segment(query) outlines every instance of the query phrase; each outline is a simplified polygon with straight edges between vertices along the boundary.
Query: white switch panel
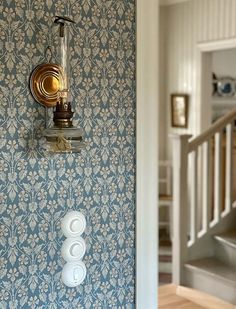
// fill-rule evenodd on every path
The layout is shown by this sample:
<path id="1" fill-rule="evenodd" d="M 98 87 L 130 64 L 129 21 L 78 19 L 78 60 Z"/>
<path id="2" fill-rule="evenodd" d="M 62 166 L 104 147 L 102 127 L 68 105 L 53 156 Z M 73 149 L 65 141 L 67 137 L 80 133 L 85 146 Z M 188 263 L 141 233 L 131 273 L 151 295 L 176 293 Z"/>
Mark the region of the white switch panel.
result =
<path id="1" fill-rule="evenodd" d="M 86 245 L 84 239 L 80 235 L 85 231 L 86 225 L 86 220 L 84 216 L 81 212 L 75 211 L 70 211 L 62 218 L 61 223 L 61 227 L 64 234 L 67 237 L 63 243 L 62 247 L 61 252 L 63 259 L 67 262 L 64 266 L 62 272 L 62 280 L 65 285 L 69 287 L 75 287 L 83 282 L 86 276 L 86 268 L 85 264 L 81 260 L 85 253 L 86 249 Z"/>

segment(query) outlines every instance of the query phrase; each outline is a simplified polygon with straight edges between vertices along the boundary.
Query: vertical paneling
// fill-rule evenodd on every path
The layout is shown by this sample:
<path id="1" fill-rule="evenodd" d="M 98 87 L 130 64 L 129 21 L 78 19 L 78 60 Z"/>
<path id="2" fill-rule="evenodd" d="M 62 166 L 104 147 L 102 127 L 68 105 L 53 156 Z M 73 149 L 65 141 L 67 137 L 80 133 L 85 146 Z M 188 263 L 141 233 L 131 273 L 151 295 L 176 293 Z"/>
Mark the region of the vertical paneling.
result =
<path id="1" fill-rule="evenodd" d="M 234 37 L 235 36 L 236 26 L 236 20 L 235 16 L 236 8 L 236 1 L 234 0 L 229 1 L 231 2 L 229 6 L 232 9 L 229 9 L 230 13 L 230 17 L 229 22 L 231 26 L 230 33 L 230 37 Z"/>
<path id="2" fill-rule="evenodd" d="M 210 18 L 208 22 L 209 22 L 209 32 L 211 35 L 210 34 L 211 39 L 213 39 L 214 40 L 217 36 L 218 30 L 218 26 L 219 24 L 217 20 L 218 19 L 217 17 L 213 18 L 214 17 Z M 214 11 L 215 9 L 215 5 L 217 0 L 216 1 L 214 0 L 210 0 L 209 2 L 208 0 L 209 6 L 208 11 Z M 213 15 L 217 16 L 217 12 L 216 14 Z"/>
<path id="3" fill-rule="evenodd" d="M 167 12 L 165 22 L 168 27 L 168 31 L 166 39 L 166 46 L 161 48 L 166 48 L 166 66 L 166 70 L 160 72 L 161 77 L 167 79 L 166 90 L 161 88 L 161 91 L 166 91 L 166 105 L 168 108 L 166 111 L 166 123 L 169 123 L 168 132 L 181 134 L 189 133 L 195 135 L 199 132 L 201 127 L 199 113 L 199 81 L 198 69 L 199 64 L 197 44 L 201 42 L 206 42 L 231 38 L 236 36 L 236 0 L 191 0 L 166 7 Z M 170 93 L 181 92 L 189 93 L 190 97 L 189 112 L 189 125 L 187 129 L 177 129 L 171 128 L 169 120 L 170 116 L 169 104 Z M 163 124 L 162 130 L 166 130 Z"/>
<path id="4" fill-rule="evenodd" d="M 166 49 L 167 27 L 166 23 L 167 17 L 167 8 L 165 7 L 161 7 L 160 12 L 161 12 L 159 20 L 159 29 L 162 29 L 159 34 L 159 67 L 161 72 L 163 72 L 165 78 L 163 78 L 163 75 L 159 80 L 159 109 L 162 113 L 159 113 L 159 124 L 160 128 L 162 128 L 159 132 L 159 144 L 162 145 L 166 145 L 168 126 L 168 122 L 163 115 L 167 115 L 169 111 L 168 112 L 168 107 L 166 103 L 166 86 L 168 78 L 167 74 L 166 65 Z M 167 155 L 166 152 L 166 148 L 164 147 L 159 147 L 159 159 L 161 160 L 165 160 Z"/>

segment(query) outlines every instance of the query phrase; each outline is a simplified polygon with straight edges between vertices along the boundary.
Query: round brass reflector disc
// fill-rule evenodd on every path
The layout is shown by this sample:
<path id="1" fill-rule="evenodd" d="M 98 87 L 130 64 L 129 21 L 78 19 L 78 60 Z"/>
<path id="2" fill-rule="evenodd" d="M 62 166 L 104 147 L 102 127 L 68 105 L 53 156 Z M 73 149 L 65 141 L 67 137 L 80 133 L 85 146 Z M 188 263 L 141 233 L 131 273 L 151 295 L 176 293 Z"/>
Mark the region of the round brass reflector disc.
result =
<path id="1" fill-rule="evenodd" d="M 55 107 L 58 99 L 57 94 L 59 89 L 60 79 L 60 68 L 58 65 L 50 63 L 44 63 L 37 66 L 32 72 L 30 79 L 30 89 L 33 96 L 36 101 L 41 104 L 47 107 Z"/>

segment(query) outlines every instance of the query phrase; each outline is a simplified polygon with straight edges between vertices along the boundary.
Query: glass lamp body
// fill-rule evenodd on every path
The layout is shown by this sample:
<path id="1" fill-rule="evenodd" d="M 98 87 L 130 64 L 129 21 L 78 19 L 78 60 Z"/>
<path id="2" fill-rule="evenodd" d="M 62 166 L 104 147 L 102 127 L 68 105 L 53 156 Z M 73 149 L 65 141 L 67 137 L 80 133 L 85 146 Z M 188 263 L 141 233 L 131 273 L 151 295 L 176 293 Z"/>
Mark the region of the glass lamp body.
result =
<path id="1" fill-rule="evenodd" d="M 70 53 L 69 46 L 69 29 L 68 25 L 64 24 L 62 27 L 60 24 L 59 33 L 59 43 L 57 51 L 58 60 L 58 64 L 61 69 L 60 76 L 60 81 L 58 95 L 58 99 L 63 98 L 64 103 L 65 102 L 69 102 L 70 101 L 69 92 L 70 69 L 69 62 L 70 56 L 69 51 Z"/>
<path id="2" fill-rule="evenodd" d="M 44 134 L 46 138 L 46 143 L 45 148 L 47 151 L 56 153 L 59 152 L 78 152 L 85 147 L 85 143 L 83 141 L 83 130 L 79 128 L 74 128 L 72 121 L 73 113 L 71 110 L 69 84 L 70 77 L 69 50 L 69 27 L 63 20 L 58 22 L 59 26 L 58 46 L 57 51 L 57 64 L 60 69 L 59 76 L 59 89 L 57 94 L 58 98 L 57 104 L 53 112 L 54 116 L 53 115 L 54 126 L 50 128 L 45 129 Z"/>
<path id="3" fill-rule="evenodd" d="M 59 128 L 54 126 L 54 127 L 46 129 L 45 128 L 44 134 L 46 138 L 46 142 L 45 149 L 46 150 L 50 152 L 57 153 L 80 152 L 85 146 L 85 144 L 83 140 L 83 130 L 79 128 L 72 127 L 68 128 Z"/>

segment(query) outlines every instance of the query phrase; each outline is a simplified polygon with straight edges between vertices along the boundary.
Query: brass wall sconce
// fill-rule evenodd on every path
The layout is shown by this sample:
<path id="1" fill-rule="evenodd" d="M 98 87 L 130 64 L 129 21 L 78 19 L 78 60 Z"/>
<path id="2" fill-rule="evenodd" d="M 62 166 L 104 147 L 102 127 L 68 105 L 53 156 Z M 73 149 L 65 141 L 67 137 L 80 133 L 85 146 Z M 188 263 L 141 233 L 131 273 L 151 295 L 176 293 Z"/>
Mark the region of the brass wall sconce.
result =
<path id="1" fill-rule="evenodd" d="M 68 25 L 75 22 L 67 17 L 56 16 L 55 21 L 54 22 L 59 25 L 59 40 L 57 56 L 57 63 L 51 63 L 52 55 L 52 51 L 49 46 L 46 51 L 50 53 L 50 59 L 47 63 L 43 63 L 37 66 L 32 72 L 30 78 L 30 90 L 35 100 L 46 108 L 53 108 L 53 118 L 54 126 L 44 129 L 44 135 L 46 139 L 45 149 L 51 152 L 78 152 L 86 146 L 83 140 L 83 130 L 79 128 L 74 127 L 72 120 L 74 114 L 71 109 L 69 85 L 69 32 Z"/>

